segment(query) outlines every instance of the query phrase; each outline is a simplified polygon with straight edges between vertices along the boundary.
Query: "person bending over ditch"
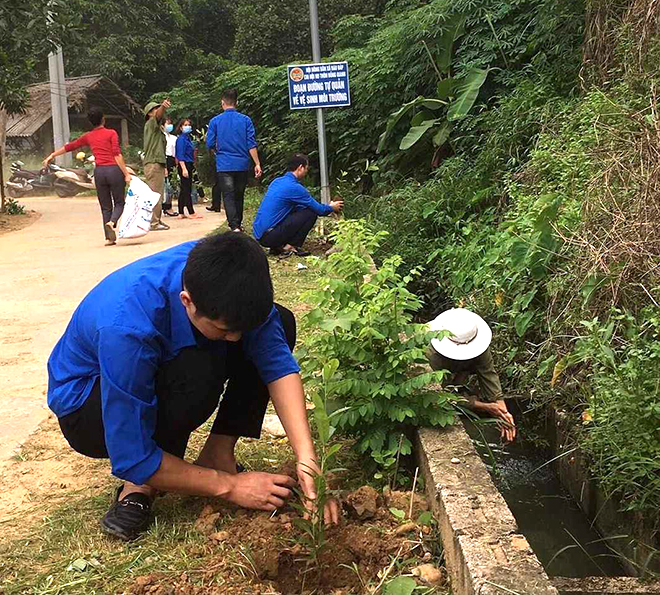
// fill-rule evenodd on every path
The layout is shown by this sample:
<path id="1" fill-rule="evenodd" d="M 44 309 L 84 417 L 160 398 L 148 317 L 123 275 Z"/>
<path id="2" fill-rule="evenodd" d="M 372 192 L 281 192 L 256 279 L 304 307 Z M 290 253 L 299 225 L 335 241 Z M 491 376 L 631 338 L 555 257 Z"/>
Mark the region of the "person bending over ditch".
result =
<path id="1" fill-rule="evenodd" d="M 273 401 L 296 457 L 299 486 L 307 498 L 315 499 L 314 480 L 309 470 L 318 470 L 307 416 L 299 367 L 292 354 L 296 333 L 295 319 L 289 310 L 273 302 L 273 290 L 266 255 L 253 238 L 231 232 L 180 245 L 129 264 L 106 277 L 83 299 L 48 360 L 48 405 L 57 416 L 64 436 L 75 451 L 93 458 L 109 458 L 113 475 L 125 481 L 116 492 L 115 501 L 100 522 L 104 531 L 127 541 L 136 537 L 149 526 L 152 504 L 157 490 L 223 498 L 242 507 L 272 511 L 284 504 L 296 482 L 288 476 L 257 472 L 238 472 L 234 449 L 239 436 L 258 438 L 269 398 Z M 183 461 L 190 434 L 219 408 L 205 444 L 194 464 Z M 326 522 L 338 522 L 339 508 L 333 500 L 324 509 Z"/>
<path id="2" fill-rule="evenodd" d="M 433 370 L 449 370 L 452 374 L 449 383 L 461 386 L 468 402 L 468 407 L 474 411 L 498 418 L 502 421 L 502 438 L 510 443 L 516 438 L 516 430 L 514 418 L 509 412 L 503 397 L 502 387 L 494 365 L 489 346 L 492 338 L 492 331 L 484 319 L 467 309 L 455 308 L 444 312 L 427 324 L 431 331 L 450 331 L 450 335 L 441 339 L 435 338 L 431 340 L 431 344 L 427 351 L 427 357 Z M 480 391 L 479 398 L 473 395 L 466 386 L 469 374 L 477 374 Z"/>
<path id="3" fill-rule="evenodd" d="M 310 253 L 302 248 L 304 241 L 316 222 L 318 216 L 326 216 L 334 212 L 338 213 L 343 209 L 344 201 L 333 201 L 328 205 L 319 204 L 300 182 L 309 172 L 309 158 L 302 154 L 294 154 L 289 161 L 286 174 L 274 180 L 270 185 L 257 212 L 253 226 L 253 234 L 262 246 L 270 248 L 270 253 L 276 255 L 288 255 L 308 256 Z"/>

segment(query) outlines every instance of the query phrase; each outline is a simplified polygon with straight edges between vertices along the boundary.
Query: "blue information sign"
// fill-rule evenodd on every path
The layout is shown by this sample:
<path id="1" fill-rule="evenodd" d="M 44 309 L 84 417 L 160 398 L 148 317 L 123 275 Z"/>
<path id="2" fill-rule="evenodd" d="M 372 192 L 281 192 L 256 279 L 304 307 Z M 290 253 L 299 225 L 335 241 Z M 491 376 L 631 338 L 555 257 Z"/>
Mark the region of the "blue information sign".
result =
<path id="1" fill-rule="evenodd" d="M 347 62 L 294 65 L 288 66 L 289 97 L 290 109 L 308 109 L 351 106 L 348 67 Z"/>

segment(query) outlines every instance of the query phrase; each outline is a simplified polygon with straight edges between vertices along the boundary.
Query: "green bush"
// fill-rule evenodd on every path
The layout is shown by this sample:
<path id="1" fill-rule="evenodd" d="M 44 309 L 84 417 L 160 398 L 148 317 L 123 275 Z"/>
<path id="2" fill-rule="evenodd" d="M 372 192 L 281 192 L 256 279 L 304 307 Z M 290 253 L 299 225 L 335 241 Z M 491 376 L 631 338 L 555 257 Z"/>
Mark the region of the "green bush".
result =
<path id="1" fill-rule="evenodd" d="M 5 201 L 5 212 L 9 215 L 20 215 L 25 214 L 25 207 L 16 200 L 6 196 Z"/>
<path id="2" fill-rule="evenodd" d="M 660 309 L 648 308 L 638 318 L 615 310 L 608 324 L 602 324 L 596 319 L 583 323 L 588 333 L 576 342 L 573 358 L 588 364 L 589 381 L 581 384 L 584 398 L 589 405 L 588 412 L 584 417 L 586 430 L 583 445 L 592 458 L 591 471 L 610 495 L 616 495 L 626 510 L 658 510 L 660 506 L 660 477 L 657 472 L 660 458 L 660 324 Z"/>
<path id="3" fill-rule="evenodd" d="M 431 425 L 446 426 L 454 421 L 453 403 L 457 397 L 429 385 L 441 382 L 446 371 L 420 373 L 419 366 L 426 363 L 425 352 L 431 337 L 425 326 L 412 323 L 412 316 L 421 306 L 421 301 L 406 288 L 417 272 L 413 270 L 403 277 L 398 271 L 402 259 L 395 255 L 387 258 L 378 269 L 370 264 L 372 253 L 385 236 L 385 232 L 373 233 L 361 220 L 347 220 L 340 223 L 332 235 L 339 250 L 317 264 L 323 274 L 317 289 L 303 296 L 315 307 L 305 316 L 303 323 L 309 330 L 308 338 L 299 352 L 304 375 L 311 390 L 329 392 L 334 403 L 333 424 L 343 433 L 358 437 L 357 447 L 386 469 L 393 467 L 399 454 L 410 454 L 411 442 L 401 434 L 404 425 Z M 331 380 L 322 377 L 319 372 L 329 360 L 338 360 L 338 368 Z"/>

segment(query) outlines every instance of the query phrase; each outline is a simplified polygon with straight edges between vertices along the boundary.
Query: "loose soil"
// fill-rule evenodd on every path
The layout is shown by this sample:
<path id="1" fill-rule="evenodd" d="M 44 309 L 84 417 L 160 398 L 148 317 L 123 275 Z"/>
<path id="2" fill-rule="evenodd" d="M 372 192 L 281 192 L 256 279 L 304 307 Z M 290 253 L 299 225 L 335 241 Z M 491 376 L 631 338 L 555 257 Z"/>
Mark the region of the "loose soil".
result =
<path id="1" fill-rule="evenodd" d="M 41 215 L 35 211 L 27 211 L 23 214 L 11 215 L 4 213 L 0 213 L 0 236 L 13 231 L 17 231 L 26 227 L 38 220 Z"/>
<path id="2" fill-rule="evenodd" d="M 158 573 L 137 577 L 125 592 L 135 595 L 223 595 L 227 593 L 274 594 L 321 594 L 344 595 L 366 592 L 365 585 L 376 586 L 395 557 L 400 561 L 412 558 L 421 559 L 427 551 L 426 536 L 430 529 L 408 522 L 405 528 L 388 509 L 397 505 L 409 507 L 411 496 L 409 492 L 388 492 L 386 498 L 367 485 L 341 499 L 345 514 L 341 525 L 327 528 L 325 545 L 316 564 L 311 563 L 299 541 L 303 534 L 294 522 L 298 514 L 292 509 L 285 509 L 276 515 L 239 509 L 215 502 L 204 507 L 195 524 L 196 529 L 208 535 L 209 543 L 218 553 L 206 557 L 205 569 L 195 572 L 186 572 L 174 577 Z M 412 519 L 429 508 L 421 495 L 415 493 Z"/>

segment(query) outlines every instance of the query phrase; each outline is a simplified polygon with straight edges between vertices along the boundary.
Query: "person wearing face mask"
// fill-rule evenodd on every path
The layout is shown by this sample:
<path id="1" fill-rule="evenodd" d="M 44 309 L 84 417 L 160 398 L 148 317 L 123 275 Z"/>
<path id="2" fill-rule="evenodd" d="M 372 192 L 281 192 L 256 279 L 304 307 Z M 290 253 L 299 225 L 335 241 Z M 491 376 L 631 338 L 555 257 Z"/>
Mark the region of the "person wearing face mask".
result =
<path id="1" fill-rule="evenodd" d="M 192 188 L 194 169 L 194 160 L 195 148 L 190 136 L 192 129 L 191 121 L 188 119 L 182 119 L 177 126 L 178 137 L 176 142 L 175 155 L 178 165 L 178 170 L 180 182 L 180 189 L 178 203 L 179 218 L 185 218 L 200 219 L 202 216 L 194 212 L 192 200 Z M 188 215 L 183 211 L 188 208 Z"/>
<path id="2" fill-rule="evenodd" d="M 171 117 L 167 116 L 165 120 L 163 130 L 166 140 L 166 166 L 167 170 L 165 199 L 163 205 L 163 213 L 168 216 L 177 218 L 178 214 L 172 208 L 172 185 L 171 176 L 176 167 L 175 148 L 177 137 L 173 134 L 174 128 L 174 124 Z"/>

